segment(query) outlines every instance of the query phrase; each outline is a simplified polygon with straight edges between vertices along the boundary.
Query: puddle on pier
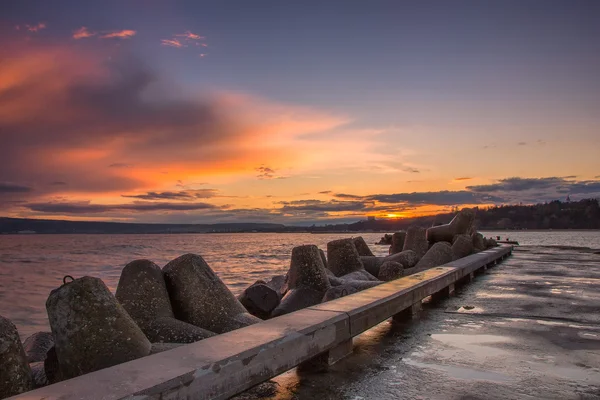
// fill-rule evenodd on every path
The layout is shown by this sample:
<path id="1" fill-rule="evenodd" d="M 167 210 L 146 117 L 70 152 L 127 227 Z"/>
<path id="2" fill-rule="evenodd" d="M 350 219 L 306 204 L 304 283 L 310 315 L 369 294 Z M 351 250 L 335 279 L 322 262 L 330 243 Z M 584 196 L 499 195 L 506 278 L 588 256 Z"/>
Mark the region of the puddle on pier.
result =
<path id="1" fill-rule="evenodd" d="M 407 358 L 402 361 L 409 365 L 423 368 L 427 368 L 445 372 L 452 378 L 468 380 L 482 380 L 498 382 L 508 382 L 512 380 L 510 376 L 498 373 L 477 370 L 468 368 L 449 365 L 434 364 L 430 363 L 419 362 L 409 358 Z"/>

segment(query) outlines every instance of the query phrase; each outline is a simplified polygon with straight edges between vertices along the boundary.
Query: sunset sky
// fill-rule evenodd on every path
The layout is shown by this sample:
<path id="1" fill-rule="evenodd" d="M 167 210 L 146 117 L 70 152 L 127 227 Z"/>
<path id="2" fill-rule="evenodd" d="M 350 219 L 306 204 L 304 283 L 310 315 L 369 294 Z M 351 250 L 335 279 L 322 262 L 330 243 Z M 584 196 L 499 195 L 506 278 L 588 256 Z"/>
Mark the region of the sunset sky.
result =
<path id="1" fill-rule="evenodd" d="M 113 0 L 93 1 L 4 0 L 0 2 L 0 216 L 65 219 L 189 223 L 253 221 L 293 224 L 332 221 L 355 221 L 370 216 L 393 218 L 439 212 L 456 205 L 484 205 L 600 197 L 600 1 L 554 0 L 440 1 L 321 1 L 243 0 L 203 1 Z"/>

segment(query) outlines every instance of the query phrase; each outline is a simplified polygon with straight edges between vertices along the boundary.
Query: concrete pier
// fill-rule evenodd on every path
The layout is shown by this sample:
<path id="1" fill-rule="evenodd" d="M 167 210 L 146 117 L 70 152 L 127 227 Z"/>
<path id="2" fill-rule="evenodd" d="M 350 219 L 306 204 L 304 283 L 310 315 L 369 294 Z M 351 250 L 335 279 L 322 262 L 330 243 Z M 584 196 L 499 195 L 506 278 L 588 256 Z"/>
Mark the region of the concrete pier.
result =
<path id="1" fill-rule="evenodd" d="M 406 313 L 414 317 L 421 305 L 421 301 L 439 292 L 499 259 L 510 255 L 512 247 L 504 246 L 487 250 L 432 269 L 386 283 L 361 292 L 324 303 L 164 352 L 97 371 L 17 396 L 20 399 L 114 399 L 133 398 L 137 400 L 162 398 L 175 399 L 225 399 L 287 371 L 319 356 L 330 364 L 349 354 L 352 338 L 393 316 Z"/>
<path id="2" fill-rule="evenodd" d="M 424 302 L 420 318 L 402 322 L 384 322 L 354 338 L 354 353 L 332 366 L 327 374 L 322 374 L 291 371 L 274 379 L 277 391 L 273 398 L 318 399 L 365 399 L 373 400 L 396 399 L 471 399 L 475 400 L 532 399 L 600 399 L 600 255 L 591 250 L 572 248 L 516 247 L 511 257 L 476 278 L 471 284 L 456 288 L 455 295 L 440 302 Z"/>

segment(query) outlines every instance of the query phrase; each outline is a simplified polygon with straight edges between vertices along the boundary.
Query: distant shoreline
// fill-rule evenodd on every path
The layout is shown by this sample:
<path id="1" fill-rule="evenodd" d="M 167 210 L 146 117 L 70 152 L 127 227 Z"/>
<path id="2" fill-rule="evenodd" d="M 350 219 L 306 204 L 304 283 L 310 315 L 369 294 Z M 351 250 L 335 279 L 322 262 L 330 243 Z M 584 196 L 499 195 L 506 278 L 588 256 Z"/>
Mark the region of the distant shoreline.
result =
<path id="1" fill-rule="evenodd" d="M 30 232 L 24 233 L 4 232 L 0 232 L 1 236 L 26 236 L 55 235 L 207 235 L 252 234 L 315 234 L 319 235 L 326 234 L 344 234 L 349 235 L 372 234 L 383 234 L 396 232 L 395 230 L 377 231 L 322 231 L 312 232 L 308 231 L 281 231 L 283 232 L 271 231 L 256 232 L 248 231 L 226 232 L 135 232 L 110 233 L 102 232 L 70 232 L 44 233 Z M 480 232 L 499 232 L 517 234 L 525 233 L 554 232 L 600 232 L 600 229 L 538 229 L 516 230 L 505 230 L 480 228 Z"/>

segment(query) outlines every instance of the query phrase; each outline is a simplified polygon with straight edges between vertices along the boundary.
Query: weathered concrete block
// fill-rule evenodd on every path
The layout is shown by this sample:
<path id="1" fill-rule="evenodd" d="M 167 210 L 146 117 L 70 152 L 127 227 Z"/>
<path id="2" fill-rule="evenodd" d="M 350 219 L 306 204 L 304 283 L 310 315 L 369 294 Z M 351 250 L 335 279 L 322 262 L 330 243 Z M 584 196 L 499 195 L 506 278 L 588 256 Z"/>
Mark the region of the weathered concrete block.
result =
<path id="1" fill-rule="evenodd" d="M 395 232 L 392 236 L 392 243 L 390 247 L 389 252 L 390 255 L 398 253 L 402 251 L 403 251 L 404 244 L 406 237 L 406 233 L 405 231 L 401 231 L 399 232 Z"/>
<path id="2" fill-rule="evenodd" d="M 427 230 L 427 240 L 431 243 L 436 243 L 442 241 L 452 242 L 455 235 L 468 233 L 471 228 L 474 221 L 475 215 L 474 211 L 471 209 L 465 208 L 456 215 L 449 224 L 432 227 Z"/>
<path id="3" fill-rule="evenodd" d="M 358 270 L 360 271 L 355 271 L 345 275 L 339 277 L 343 282 L 352 281 L 379 281 L 379 279 L 364 270 Z"/>
<path id="4" fill-rule="evenodd" d="M 29 364 L 30 368 L 31 368 L 33 380 L 34 388 L 38 388 L 46 386 L 50 384 L 45 372 L 44 365 L 44 361 L 34 362 Z"/>
<path id="5" fill-rule="evenodd" d="M 381 267 L 379 273 L 379 279 L 383 281 L 389 281 L 397 279 L 403 276 L 404 268 L 402 264 L 397 262 L 391 261 L 385 261 Z"/>
<path id="6" fill-rule="evenodd" d="M 352 239 L 358 252 L 360 256 L 374 256 L 368 245 L 363 238 L 359 236 Z"/>
<path id="7" fill-rule="evenodd" d="M 262 319 L 267 319 L 275 308 L 279 305 L 281 299 L 279 292 L 266 284 L 260 283 L 255 283 L 244 290 L 244 291 L 238 298 L 238 299 L 250 314 Z"/>
<path id="8" fill-rule="evenodd" d="M 33 389 L 33 381 L 32 372 L 28 363 L 26 355 L 20 340 L 19 335 L 15 326 L 10 320 L 0 316 L 0 398 L 4 398 L 19 394 Z"/>
<path id="9" fill-rule="evenodd" d="M 153 320 L 160 317 L 174 317 L 164 277 L 161 268 L 151 261 L 144 259 L 129 262 L 123 269 L 118 284 L 115 296 L 118 301 L 133 319 L 143 330 Z"/>
<path id="10" fill-rule="evenodd" d="M 289 279 L 288 283 L 290 290 L 300 287 L 308 287 L 315 290 L 324 292 L 329 289 L 329 283 L 327 277 L 327 272 L 323 263 L 318 247 L 314 245 L 305 245 L 293 247 L 291 258 L 290 269 L 288 273 Z"/>
<path id="11" fill-rule="evenodd" d="M 325 252 L 321 249 L 319 249 L 319 252 L 321 256 L 322 262 L 325 267 L 327 267 L 328 264 L 327 259 Z"/>
<path id="12" fill-rule="evenodd" d="M 150 343 L 144 334 L 100 279 L 86 276 L 65 284 L 51 292 L 46 304 L 50 325 L 55 341 L 55 347 L 61 373 L 66 379 L 125 362 L 148 355 L 150 351 Z"/>
<path id="13" fill-rule="evenodd" d="M 486 248 L 488 248 L 497 247 L 498 245 L 497 241 L 494 239 L 493 238 L 489 238 L 488 240 L 487 238 Z"/>
<path id="14" fill-rule="evenodd" d="M 46 359 L 46 355 L 49 350 L 54 344 L 54 339 L 51 332 L 36 332 L 25 340 L 23 344 L 24 349 L 29 363 L 44 361 Z"/>
<path id="15" fill-rule="evenodd" d="M 473 245 L 472 240 L 470 236 L 466 234 L 455 235 L 452 246 L 452 251 L 454 255 L 454 259 L 459 259 L 467 256 L 471 254 L 473 249 Z"/>
<path id="16" fill-rule="evenodd" d="M 210 331 L 183 321 L 170 317 L 160 317 L 155 319 L 148 324 L 146 326 L 147 337 L 154 343 L 193 343 L 216 335 L 216 333 Z"/>
<path id="17" fill-rule="evenodd" d="M 383 259 L 384 262 L 388 261 L 400 263 L 405 269 L 414 267 L 418 263 L 419 259 L 417 253 L 411 250 L 403 250 L 405 251 L 388 256 Z"/>
<path id="18" fill-rule="evenodd" d="M 381 265 L 385 261 L 384 257 L 371 256 L 373 257 L 365 256 L 361 256 L 360 259 L 364 266 L 364 269 L 372 275 L 374 276 L 378 276 L 380 267 Z"/>
<path id="19" fill-rule="evenodd" d="M 453 226 L 456 234 L 468 234 L 471 229 L 473 228 L 473 224 L 475 220 L 475 210 L 468 208 L 464 208 L 455 216 L 451 223 Z"/>
<path id="20" fill-rule="evenodd" d="M 339 298 L 358 292 L 360 290 L 348 284 L 344 284 L 344 285 L 333 287 L 328 290 L 322 298 L 322 302 L 325 302 Z"/>
<path id="21" fill-rule="evenodd" d="M 337 276 L 339 277 L 358 270 L 364 270 L 364 267 L 361 261 L 360 256 L 352 239 L 340 239 L 332 241 L 327 244 L 328 268 Z"/>
<path id="22" fill-rule="evenodd" d="M 451 262 L 453 259 L 453 254 L 452 249 L 450 244 L 446 242 L 436 242 L 429 250 L 420 260 L 415 267 L 418 270 L 423 270 L 431 268 Z"/>
<path id="23" fill-rule="evenodd" d="M 201 256 L 193 254 L 186 254 L 171 261 L 163 269 L 164 276 L 175 316 L 179 319 L 212 332 L 223 333 L 256 323 L 262 320 L 249 314 L 244 307 L 212 270 Z"/>
<path id="24" fill-rule="evenodd" d="M 339 286 L 343 284 L 345 282 L 340 278 L 336 277 L 329 269 L 326 269 L 327 275 L 331 286 Z"/>
<path id="25" fill-rule="evenodd" d="M 278 294 L 281 299 L 284 296 L 288 289 L 288 275 L 287 274 L 283 275 L 279 275 L 273 276 L 270 280 L 266 282 L 266 285 L 275 290 Z"/>
<path id="26" fill-rule="evenodd" d="M 316 290 L 306 287 L 298 287 L 290 290 L 284 297 L 281 302 L 272 313 L 272 317 L 276 317 L 306 308 L 320 303 L 323 297 L 325 292 Z"/>
<path id="27" fill-rule="evenodd" d="M 429 244 L 427 240 L 426 233 L 426 229 L 421 227 L 414 226 L 407 229 L 406 234 L 405 243 L 404 241 L 403 251 L 410 250 L 414 251 L 419 259 L 427 252 L 429 248 Z"/>
<path id="28" fill-rule="evenodd" d="M 380 245 L 391 245 L 392 243 L 392 235 L 390 234 L 385 234 L 380 240 L 377 244 Z"/>
<path id="29" fill-rule="evenodd" d="M 474 232 L 471 236 L 473 246 L 475 250 L 481 251 L 485 250 L 485 247 L 482 234 L 478 232 Z"/>
<path id="30" fill-rule="evenodd" d="M 116 292 L 116 298 L 142 330 L 151 343 L 159 342 L 176 343 L 190 343 L 216 335 L 212 332 L 185 322 L 175 319 L 162 270 L 156 264 L 149 260 L 135 260 L 126 265 L 122 272 Z"/>
<path id="31" fill-rule="evenodd" d="M 296 246 L 292 251 L 290 267 L 288 274 L 288 280 L 289 290 L 272 313 L 272 316 L 282 315 L 311 305 L 318 304 L 327 290 L 331 287 L 327 271 L 322 261 L 321 254 L 317 246 L 312 245 Z"/>

